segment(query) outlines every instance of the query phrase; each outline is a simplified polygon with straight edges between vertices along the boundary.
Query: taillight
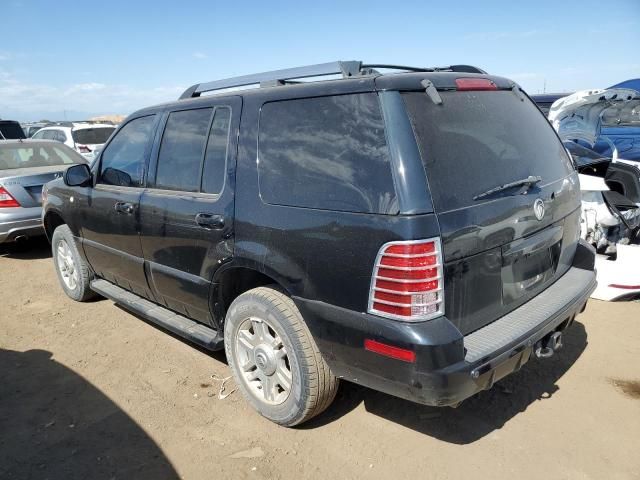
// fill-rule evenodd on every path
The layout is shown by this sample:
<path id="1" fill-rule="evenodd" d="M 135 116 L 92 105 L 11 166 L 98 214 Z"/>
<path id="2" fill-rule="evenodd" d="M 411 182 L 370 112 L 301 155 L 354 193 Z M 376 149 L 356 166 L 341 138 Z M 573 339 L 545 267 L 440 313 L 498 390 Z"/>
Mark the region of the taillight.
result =
<path id="1" fill-rule="evenodd" d="M 92 150 L 85 145 L 79 145 L 78 143 L 77 147 L 80 153 L 91 153 Z"/>
<path id="2" fill-rule="evenodd" d="M 3 187 L 0 187 L 0 208 L 20 207 L 19 202 L 14 199 Z"/>
<path id="3" fill-rule="evenodd" d="M 440 238 L 426 240 L 399 242 L 391 242 L 383 245 L 376 258 L 370 292 L 368 311 L 377 315 L 401 320 L 414 321 L 427 320 L 444 314 L 443 270 Z"/>
<path id="4" fill-rule="evenodd" d="M 488 79 L 480 78 L 458 78 L 455 80 L 456 86 L 458 91 L 475 91 L 497 90 L 496 84 L 492 81 Z"/>

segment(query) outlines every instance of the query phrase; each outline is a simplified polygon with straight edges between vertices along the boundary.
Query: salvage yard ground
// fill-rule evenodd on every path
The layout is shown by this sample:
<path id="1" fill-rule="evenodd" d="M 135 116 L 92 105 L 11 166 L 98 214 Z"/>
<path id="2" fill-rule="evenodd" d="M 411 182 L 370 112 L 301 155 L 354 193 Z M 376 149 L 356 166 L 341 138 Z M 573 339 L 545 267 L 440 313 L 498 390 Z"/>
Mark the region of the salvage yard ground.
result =
<path id="1" fill-rule="evenodd" d="M 223 352 L 210 355 L 103 300 L 81 305 L 68 299 L 58 285 L 46 241 L 36 241 L 26 252 L 0 246 L 0 479 L 48 479 L 279 478 L 376 478 L 609 479 L 640 479 L 640 302 L 608 303 L 593 301 L 566 335 L 564 350 L 550 360 L 530 362 L 524 369 L 455 409 L 440 409 L 420 406 L 350 384 L 343 384 L 334 405 L 323 415 L 298 429 L 283 429 L 260 417 L 243 401 L 230 379 L 220 396 L 222 380 L 230 375 Z"/>

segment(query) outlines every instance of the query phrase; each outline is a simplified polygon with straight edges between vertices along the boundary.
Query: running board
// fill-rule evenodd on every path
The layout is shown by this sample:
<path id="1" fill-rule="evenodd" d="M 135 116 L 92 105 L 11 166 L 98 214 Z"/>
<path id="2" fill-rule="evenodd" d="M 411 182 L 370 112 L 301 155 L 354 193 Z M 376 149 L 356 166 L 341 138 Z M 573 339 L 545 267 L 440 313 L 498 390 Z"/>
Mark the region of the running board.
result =
<path id="1" fill-rule="evenodd" d="M 223 337 L 215 330 L 147 300 L 103 279 L 96 279 L 89 284 L 92 290 L 130 311 L 200 346 L 213 351 L 223 349 Z"/>

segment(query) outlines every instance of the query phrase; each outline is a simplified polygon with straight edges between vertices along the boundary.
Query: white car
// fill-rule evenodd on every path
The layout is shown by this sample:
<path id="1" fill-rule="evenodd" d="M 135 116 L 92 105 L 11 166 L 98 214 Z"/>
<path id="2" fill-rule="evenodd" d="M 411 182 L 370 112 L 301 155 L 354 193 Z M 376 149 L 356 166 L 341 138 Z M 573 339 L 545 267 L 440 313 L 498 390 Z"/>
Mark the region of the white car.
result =
<path id="1" fill-rule="evenodd" d="M 90 162 L 94 160 L 96 150 L 100 150 L 104 144 L 116 128 L 115 125 L 84 122 L 63 122 L 45 127 L 34 134 L 32 138 L 39 139 L 55 140 L 65 144 L 85 157 Z"/>

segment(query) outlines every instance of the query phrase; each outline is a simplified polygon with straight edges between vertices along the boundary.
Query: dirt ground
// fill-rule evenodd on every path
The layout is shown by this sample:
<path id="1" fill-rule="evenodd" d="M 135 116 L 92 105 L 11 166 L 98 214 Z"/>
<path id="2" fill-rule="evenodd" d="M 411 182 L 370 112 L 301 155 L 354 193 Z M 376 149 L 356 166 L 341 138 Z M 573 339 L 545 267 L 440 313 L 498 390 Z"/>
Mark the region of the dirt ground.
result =
<path id="1" fill-rule="evenodd" d="M 323 415 L 299 429 L 279 428 L 255 414 L 236 391 L 220 400 L 221 379 L 231 375 L 223 353 L 209 354 L 118 308 L 107 299 L 81 305 L 66 298 L 57 283 L 46 242 L 42 241 L 23 252 L 0 246 L 0 479 L 49 479 L 280 478 L 395 478 L 590 479 L 640 479 L 640 302 L 608 303 L 593 301 L 566 335 L 564 351 L 548 360 L 530 362 L 524 369 L 453 410 L 420 406 L 344 382 L 332 407 Z M 234 391 L 231 379 L 225 383 L 224 394 Z"/>

